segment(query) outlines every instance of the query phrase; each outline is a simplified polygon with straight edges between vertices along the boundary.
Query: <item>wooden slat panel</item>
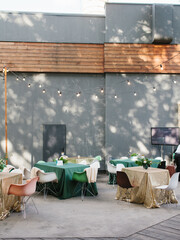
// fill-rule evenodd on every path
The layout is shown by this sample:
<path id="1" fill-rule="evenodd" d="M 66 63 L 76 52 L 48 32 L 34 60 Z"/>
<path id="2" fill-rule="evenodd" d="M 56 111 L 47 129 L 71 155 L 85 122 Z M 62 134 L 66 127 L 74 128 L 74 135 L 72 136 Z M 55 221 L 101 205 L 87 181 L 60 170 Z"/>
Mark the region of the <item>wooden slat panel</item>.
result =
<path id="1" fill-rule="evenodd" d="M 121 44 L 105 43 L 104 46 L 104 71 L 106 72 L 135 73 L 180 73 L 180 45 L 164 45 L 142 44 Z M 162 71 L 160 67 L 161 63 L 164 66 Z"/>
<path id="2" fill-rule="evenodd" d="M 7 66 L 11 71 L 28 72 L 45 72 L 90 73 L 102 73 L 106 72 L 133 73 L 180 73 L 180 45 L 164 45 L 142 44 L 116 44 L 112 43 L 98 44 L 82 44 L 60 43 L 52 43 L 8 42 L 0 42 L 0 67 Z M 160 64 L 163 64 L 163 70 L 160 69 Z"/>
<path id="3" fill-rule="evenodd" d="M 104 48 L 103 44 L 87 44 L 49 43 L 9 42 L 0 42 L 0 67 L 7 66 L 11 71 L 26 72 L 52 72 L 91 73 L 104 73 Z"/>

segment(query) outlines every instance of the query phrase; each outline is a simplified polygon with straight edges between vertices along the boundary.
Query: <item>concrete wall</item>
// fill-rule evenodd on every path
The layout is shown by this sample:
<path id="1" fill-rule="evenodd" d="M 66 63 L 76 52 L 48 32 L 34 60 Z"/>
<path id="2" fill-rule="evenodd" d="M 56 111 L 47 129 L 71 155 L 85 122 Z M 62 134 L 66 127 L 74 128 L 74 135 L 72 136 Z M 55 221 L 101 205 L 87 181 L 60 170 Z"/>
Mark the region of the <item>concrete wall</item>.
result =
<path id="1" fill-rule="evenodd" d="M 66 124 L 67 136 L 66 134 L 67 146 L 66 152 L 68 156 L 90 156 L 103 155 L 104 141 L 105 106 L 104 105 L 104 94 L 100 94 L 100 90 L 104 85 L 104 75 L 71 74 L 22 74 L 22 77 L 26 75 L 26 81 L 16 81 L 16 77 L 8 72 L 7 83 L 8 92 L 7 97 L 8 101 L 7 103 L 8 109 L 7 113 L 8 117 L 8 150 L 10 162 L 16 166 L 24 165 L 29 167 L 42 158 L 43 144 L 43 124 Z M 0 100 L 1 104 L 0 113 L 1 118 L 0 125 L 1 140 L 0 153 L 5 152 L 4 145 L 5 132 L 4 127 L 4 82 L 1 76 L 0 81 L 1 88 L 0 89 Z M 59 88 L 62 92 L 62 97 L 58 96 L 57 91 Z M 75 93 L 81 91 L 81 95 L 78 99 Z M 46 94 L 42 93 L 42 88 L 46 88 Z M 39 86 L 40 82 L 43 86 L 40 90 Z M 26 87 L 31 82 L 31 88 Z"/>
<path id="2" fill-rule="evenodd" d="M 160 146 L 151 145 L 150 131 L 152 127 L 176 127 L 178 122 L 177 109 L 177 104 L 180 99 L 179 93 L 180 83 L 179 81 L 174 85 L 173 80 L 178 79 L 179 75 L 149 74 L 106 74 L 105 85 L 106 83 L 106 126 L 105 139 L 107 155 L 117 158 L 131 154 L 129 153 L 137 152 L 149 157 L 160 156 Z M 172 151 L 172 147 L 164 146 L 164 155 L 169 155 Z M 131 85 L 126 84 L 128 79 L 131 83 Z M 156 93 L 152 88 L 156 86 Z M 138 96 L 133 96 L 135 91 Z M 113 98 L 117 94 L 117 99 Z"/>
<path id="3" fill-rule="evenodd" d="M 55 42 L 78 43 L 104 43 L 104 16 L 67 15 L 58 15 L 38 13 L 4 13 L 0 12 L 0 41 L 14 41 L 37 42 Z"/>

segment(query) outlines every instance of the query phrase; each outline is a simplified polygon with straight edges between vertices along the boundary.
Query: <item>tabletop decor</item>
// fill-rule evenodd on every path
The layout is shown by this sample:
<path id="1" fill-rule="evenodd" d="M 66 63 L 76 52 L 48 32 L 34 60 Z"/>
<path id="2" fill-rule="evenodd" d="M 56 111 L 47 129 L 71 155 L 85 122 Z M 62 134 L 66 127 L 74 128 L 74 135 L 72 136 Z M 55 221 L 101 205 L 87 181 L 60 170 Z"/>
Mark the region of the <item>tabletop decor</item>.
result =
<path id="1" fill-rule="evenodd" d="M 150 167 L 152 163 L 152 161 L 151 161 L 147 158 L 146 158 L 143 156 L 139 156 L 137 161 L 135 163 L 139 166 L 143 166 L 144 169 L 148 169 L 148 167 Z"/>
<path id="2" fill-rule="evenodd" d="M 139 156 L 140 155 L 136 153 L 132 153 L 130 156 L 131 160 L 133 161 L 137 161 Z"/>
<path id="3" fill-rule="evenodd" d="M 5 160 L 2 158 L 0 158 L 0 173 L 4 168 L 5 166 L 6 168 Z"/>

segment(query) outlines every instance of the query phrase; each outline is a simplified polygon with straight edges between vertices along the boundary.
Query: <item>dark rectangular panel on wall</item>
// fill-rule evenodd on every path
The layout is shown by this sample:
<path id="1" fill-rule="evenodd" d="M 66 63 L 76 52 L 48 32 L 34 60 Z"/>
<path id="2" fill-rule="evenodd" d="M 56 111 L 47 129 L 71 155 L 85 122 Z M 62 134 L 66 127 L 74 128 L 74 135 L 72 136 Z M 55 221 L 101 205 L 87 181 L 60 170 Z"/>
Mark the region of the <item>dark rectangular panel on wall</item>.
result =
<path id="1" fill-rule="evenodd" d="M 144 44 L 125 44 L 109 43 L 105 43 L 104 50 L 104 72 L 109 72 L 132 73 L 180 73 L 180 45 L 166 45 Z"/>
<path id="2" fill-rule="evenodd" d="M 47 72 L 80 73 L 104 73 L 104 44 L 81 44 L 59 43 L 41 43 L 19 42 L 0 42 L 0 65 L 1 69 L 5 66 L 9 68 L 11 71 L 20 72 Z"/>
<path id="3" fill-rule="evenodd" d="M 62 152 L 66 153 L 66 125 L 56 124 L 44 124 L 43 127 L 43 160 L 46 161 L 51 161 L 55 158 L 59 157 L 60 156 Z"/>

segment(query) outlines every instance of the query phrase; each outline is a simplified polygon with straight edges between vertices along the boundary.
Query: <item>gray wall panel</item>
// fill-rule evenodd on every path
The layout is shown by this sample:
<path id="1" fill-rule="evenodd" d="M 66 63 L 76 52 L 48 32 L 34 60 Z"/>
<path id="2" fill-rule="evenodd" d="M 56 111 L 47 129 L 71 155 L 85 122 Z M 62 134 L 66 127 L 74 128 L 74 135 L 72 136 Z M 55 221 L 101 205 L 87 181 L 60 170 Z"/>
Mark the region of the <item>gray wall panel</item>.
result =
<path id="1" fill-rule="evenodd" d="M 37 13 L 32 14 L 30 13 L 4 13 L 0 12 L 0 41 L 14 41 L 37 42 L 55 42 L 78 43 L 104 43 L 104 16 L 97 16 L 63 15 L 53 15 Z"/>
<path id="2" fill-rule="evenodd" d="M 178 118 L 177 115 L 177 104 L 180 99 L 178 92 L 180 86 L 180 82 L 174 84 L 172 80 L 176 79 L 180 76 L 175 75 L 141 74 L 106 74 L 106 122 L 105 139 L 107 155 L 117 158 L 131 154 L 129 153 L 137 152 L 143 154 L 148 157 L 155 157 L 160 155 L 160 146 L 151 145 L 150 131 L 151 127 L 176 127 Z M 164 154 L 168 156 L 172 152 L 172 148 L 167 145 L 164 149 Z M 131 84 L 132 85 L 128 86 L 126 80 L 130 80 Z M 152 91 L 154 86 L 156 86 L 157 92 Z M 116 100 L 113 96 L 117 94 L 118 98 Z M 134 96 L 134 91 L 137 91 L 137 96 Z"/>
<path id="3" fill-rule="evenodd" d="M 42 158 L 43 146 L 43 124 L 66 124 L 66 154 L 69 156 L 94 156 L 99 155 L 103 156 L 104 144 L 104 127 L 105 121 L 104 117 L 105 113 L 104 98 L 104 94 L 100 94 L 100 90 L 104 85 L 104 75 L 73 74 L 35 74 L 37 75 L 26 74 L 26 83 L 20 80 L 16 82 L 16 77 L 9 72 L 7 78 L 8 100 L 7 104 L 8 108 L 7 114 L 8 116 L 8 151 L 11 164 L 18 166 L 23 165 L 29 167 Z M 0 95 L 1 107 L 0 112 L 1 118 L 0 125 L 1 139 L 0 152 L 3 153 L 4 131 L 4 88 L 0 88 Z M 62 97 L 58 96 L 57 91 L 59 88 L 62 92 Z M 75 94 L 81 90 L 81 95 L 78 99 Z M 40 82 L 44 86 L 41 89 L 38 87 Z M 0 78 L 0 83 L 2 87 L 4 80 Z M 46 94 L 41 93 L 43 88 L 46 89 Z M 31 88 L 26 87 L 31 82 Z M 95 97 L 97 94 L 98 98 Z"/>
<path id="4" fill-rule="evenodd" d="M 106 4 L 106 16 L 105 20 L 106 24 L 106 31 L 105 42 L 129 43 L 151 43 L 152 41 L 152 5 L 134 4 Z"/>

